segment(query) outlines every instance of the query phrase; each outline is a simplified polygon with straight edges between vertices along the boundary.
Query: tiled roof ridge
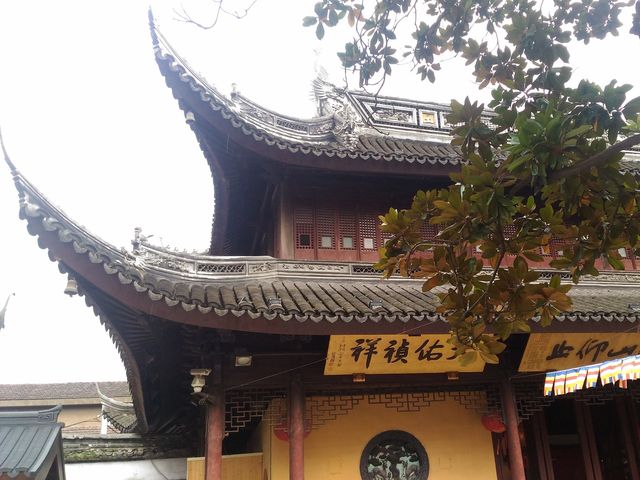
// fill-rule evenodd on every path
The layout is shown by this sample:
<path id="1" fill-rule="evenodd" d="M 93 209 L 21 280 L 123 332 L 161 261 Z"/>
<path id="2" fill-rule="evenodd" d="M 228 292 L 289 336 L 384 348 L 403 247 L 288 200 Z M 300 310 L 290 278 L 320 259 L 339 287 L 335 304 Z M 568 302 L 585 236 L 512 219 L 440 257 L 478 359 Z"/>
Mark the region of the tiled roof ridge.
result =
<path id="1" fill-rule="evenodd" d="M 91 234 L 71 220 L 61 211 L 55 207 L 21 175 L 15 172 L 14 179 L 21 196 L 20 216 L 29 221 L 39 221 L 46 231 L 56 233 L 60 242 L 70 244 L 77 255 L 85 255 L 92 264 L 101 264 L 106 274 L 116 276 L 121 284 L 129 285 L 139 293 L 146 293 L 152 301 L 163 301 L 170 307 L 181 308 L 187 312 L 197 310 L 205 315 L 213 312 L 220 317 L 230 313 L 236 316 L 247 315 L 251 318 L 263 317 L 269 320 L 279 318 L 285 322 L 294 319 L 302 321 L 308 318 L 316 322 L 325 321 L 332 323 L 338 320 L 346 322 L 381 321 L 436 320 L 440 317 L 432 311 L 423 311 L 416 314 L 403 314 L 383 312 L 362 315 L 354 314 L 333 314 L 315 311 L 302 312 L 288 311 L 279 307 L 263 306 L 257 307 L 252 302 L 251 309 L 239 305 L 240 297 L 235 305 L 225 302 L 223 297 L 219 303 L 210 303 L 206 297 L 207 289 L 217 288 L 204 278 L 193 278 L 178 270 L 169 270 L 147 264 L 139 257 L 115 248 Z M 333 267 L 344 268 L 344 264 L 317 265 L 318 271 L 331 273 Z M 258 264 L 256 270 L 263 268 L 269 270 L 269 264 Z M 224 285 L 220 285 L 218 293 L 224 297 Z M 177 279 L 184 280 L 181 285 L 173 285 Z M 67 270 L 63 264 L 58 264 L 62 270 Z M 249 283 L 246 288 L 254 288 Z M 306 262 L 313 268 L 312 262 Z M 373 301 L 374 297 L 366 300 Z"/>
<path id="2" fill-rule="evenodd" d="M 438 125 L 432 133 L 436 137 L 422 138 L 402 137 L 402 131 L 409 132 L 413 129 L 394 122 L 375 121 L 367 106 L 390 102 L 411 105 L 417 109 L 413 116 L 417 115 L 422 107 L 429 106 L 442 110 L 435 113 L 440 117 L 449 111 L 450 107 L 443 104 L 389 96 L 375 95 L 360 91 L 344 91 L 344 97 L 349 100 L 366 128 L 360 133 L 359 138 L 345 141 L 329 134 L 332 130 L 328 125 L 331 115 L 305 120 L 280 114 L 264 107 L 234 92 L 231 99 L 227 98 L 190 67 L 165 38 L 151 18 L 150 26 L 156 60 L 172 71 L 213 110 L 217 112 L 234 127 L 259 142 L 295 153 L 299 152 L 308 155 L 390 161 L 394 160 L 409 163 L 458 166 L 462 161 L 459 150 L 448 143 L 446 134 L 450 127 L 439 125 L 446 120 L 438 120 Z M 640 173 L 633 160 L 637 155 L 637 149 L 630 153 L 632 157 L 622 167 Z M 292 122 L 301 124 L 286 132 L 286 125 Z M 323 132 L 314 136 L 312 127 L 316 127 Z M 396 133 L 392 135 L 384 132 L 380 128 L 389 129 Z M 370 143 L 367 139 L 375 139 L 376 143 L 383 142 L 382 146 Z M 185 109 L 185 114 L 188 118 L 194 114 Z M 394 109 L 393 105 L 385 105 L 387 109 Z M 307 134 L 299 134 L 303 130 L 308 130 Z M 487 111 L 487 117 L 491 116 L 493 112 Z"/>
<path id="3" fill-rule="evenodd" d="M 212 313 L 220 317 L 231 314 L 237 317 L 246 316 L 252 319 L 260 317 L 270 320 L 328 322 L 373 322 L 444 321 L 441 315 L 434 312 L 438 302 L 433 292 L 423 293 L 409 284 L 395 281 L 379 286 L 371 286 L 371 277 L 353 276 L 349 282 L 344 281 L 355 266 L 346 263 L 306 262 L 272 259 L 256 262 L 229 263 L 229 257 L 223 262 L 213 260 L 207 265 L 232 271 L 209 276 L 199 271 L 196 263 L 195 271 L 186 271 L 185 266 L 178 263 L 179 254 L 173 253 L 159 260 L 118 250 L 85 231 L 52 205 L 20 175 L 15 173 L 16 186 L 21 193 L 21 217 L 31 221 L 40 221 L 45 230 L 56 233 L 60 243 L 71 243 L 76 254 L 86 256 L 91 263 L 101 264 L 106 274 L 116 276 L 121 284 L 129 285 L 139 293 L 146 293 L 153 302 L 163 301 L 168 307 L 181 308 L 188 312 L 196 310 L 205 315 Z M 607 318 L 612 315 L 624 320 L 637 321 L 636 312 L 576 312 L 564 315 L 567 319 L 590 318 Z M 321 298 L 326 298 L 328 286 L 332 289 L 330 300 L 338 304 L 350 304 L 354 307 L 349 310 L 324 308 Z M 406 296 L 420 298 L 424 304 L 418 309 L 406 309 Z M 627 272 L 620 276 L 624 281 L 636 283 L 640 282 L 639 274 Z M 332 285 L 332 281 L 341 282 L 339 293 Z M 397 285 L 403 292 L 393 292 L 390 285 Z M 369 307 L 371 302 L 380 304 L 375 310 Z M 310 303 L 309 296 L 319 299 Z M 230 276 L 229 282 L 224 280 L 225 274 Z M 233 271 L 235 267 L 242 269 L 238 272 Z M 359 282 L 368 287 L 358 287 Z"/>
<path id="4" fill-rule="evenodd" d="M 112 397 L 130 397 L 128 381 L 105 381 L 103 382 L 65 382 L 43 383 L 17 384 L 0 384 L 0 400 L 46 400 L 84 398 L 94 398 L 99 401 L 98 391 L 96 388 L 96 384 Z"/>
<path id="5" fill-rule="evenodd" d="M 309 135 L 296 138 L 291 136 L 303 126 L 297 128 L 290 134 L 278 128 L 270 128 L 268 124 L 261 120 L 262 112 L 256 117 L 249 120 L 239 111 L 239 107 L 209 84 L 183 60 L 152 22 L 151 29 L 156 59 L 159 64 L 163 64 L 194 92 L 198 94 L 202 102 L 209 105 L 212 110 L 217 112 L 235 128 L 259 142 L 295 153 L 299 152 L 308 155 L 369 160 L 402 161 L 410 163 L 438 165 L 460 165 L 460 157 L 458 151 L 447 143 L 440 141 L 434 143 L 423 140 L 401 140 L 406 143 L 423 146 L 417 153 L 411 153 L 409 149 L 397 148 L 389 151 L 367 147 L 360 139 L 356 142 L 365 149 L 354 148 L 354 144 L 344 146 L 326 134 L 317 136 Z M 282 116 L 282 124 L 292 119 L 313 126 L 320 120 L 325 121 L 323 117 L 309 120 L 297 120 L 292 117 Z M 432 143 L 437 147 L 445 147 L 448 155 L 442 156 L 437 149 L 424 148 Z M 194 115 L 188 109 L 185 113 L 188 119 Z M 401 142 L 400 138 L 393 137 L 390 141 Z M 238 99 L 243 103 L 245 98 L 236 94 Z M 257 105 L 248 100 L 246 104 Z M 384 136 L 378 137 L 384 140 Z"/>

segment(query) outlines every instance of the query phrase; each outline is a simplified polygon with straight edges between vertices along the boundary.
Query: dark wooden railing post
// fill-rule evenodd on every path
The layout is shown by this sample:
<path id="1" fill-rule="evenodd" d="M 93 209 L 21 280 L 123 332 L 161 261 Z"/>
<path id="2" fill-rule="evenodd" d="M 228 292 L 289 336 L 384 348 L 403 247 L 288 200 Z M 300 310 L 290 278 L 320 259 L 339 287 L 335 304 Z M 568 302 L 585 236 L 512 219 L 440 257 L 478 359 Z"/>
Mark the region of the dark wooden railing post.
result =
<path id="1" fill-rule="evenodd" d="M 222 480 L 222 445 L 224 437 L 225 415 L 225 400 L 224 389 L 220 386 L 215 386 L 209 397 L 207 405 L 206 422 L 206 444 L 205 467 L 205 480 Z"/>
<path id="2" fill-rule="evenodd" d="M 291 382 L 289 392 L 289 464 L 290 480 L 304 480 L 304 393 L 302 383 L 300 377 L 294 377 Z"/>
<path id="3" fill-rule="evenodd" d="M 509 461 L 511 474 L 511 480 L 526 480 L 523 458 L 518 427 L 518 420 L 515 399 L 509 378 L 504 378 L 501 385 L 502 401 L 506 422 L 506 429 Z"/>

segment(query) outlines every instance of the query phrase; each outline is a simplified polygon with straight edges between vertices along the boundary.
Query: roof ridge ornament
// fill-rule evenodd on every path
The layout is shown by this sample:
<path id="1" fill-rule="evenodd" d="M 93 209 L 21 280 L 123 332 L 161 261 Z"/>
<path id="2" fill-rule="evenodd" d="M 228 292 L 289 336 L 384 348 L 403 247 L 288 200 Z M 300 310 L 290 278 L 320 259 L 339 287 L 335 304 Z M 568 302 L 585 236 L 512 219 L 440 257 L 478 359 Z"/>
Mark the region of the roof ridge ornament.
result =
<path id="1" fill-rule="evenodd" d="M 0 147 L 2 151 L 4 159 L 7 164 L 8 165 L 13 176 L 15 176 L 19 173 L 17 169 L 11 160 L 9 155 L 6 149 L 3 136 L 2 133 L 1 126 L 0 128 Z"/>
<path id="2" fill-rule="evenodd" d="M 332 115 L 334 122 L 332 132 L 338 142 L 345 147 L 349 148 L 353 148 L 357 146 L 360 134 L 365 125 L 364 121 L 352 104 L 348 96 L 348 92 L 346 88 L 339 88 L 318 75 L 312 82 L 313 91 L 317 104 L 317 112 L 319 116 L 323 116 Z"/>
<path id="3" fill-rule="evenodd" d="M 8 295 L 3 307 L 0 311 L 0 330 L 4 328 L 5 326 L 5 320 L 6 312 L 8 307 L 9 301 L 13 295 L 14 297 L 16 293 L 12 293 Z"/>

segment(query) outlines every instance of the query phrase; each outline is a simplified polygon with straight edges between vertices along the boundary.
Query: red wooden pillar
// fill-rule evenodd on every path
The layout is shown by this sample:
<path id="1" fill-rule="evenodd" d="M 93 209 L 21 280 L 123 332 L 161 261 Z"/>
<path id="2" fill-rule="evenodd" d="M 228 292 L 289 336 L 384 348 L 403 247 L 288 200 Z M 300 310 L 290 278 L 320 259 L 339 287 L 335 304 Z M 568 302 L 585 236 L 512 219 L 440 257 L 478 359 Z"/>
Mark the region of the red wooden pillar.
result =
<path id="1" fill-rule="evenodd" d="M 222 446 L 224 435 L 225 413 L 225 404 L 224 391 L 221 386 L 215 386 L 207 404 L 206 425 L 206 444 L 205 467 L 205 480 L 222 480 Z"/>
<path id="2" fill-rule="evenodd" d="M 304 480 L 304 393 L 301 380 L 298 377 L 293 379 L 290 385 L 289 396 L 289 476 L 290 480 Z"/>
<path id="3" fill-rule="evenodd" d="M 509 381 L 506 377 L 501 384 L 503 409 L 506 417 L 506 427 L 508 451 L 511 476 L 511 480 L 526 480 L 519 433 L 517 413 L 514 395 Z"/>

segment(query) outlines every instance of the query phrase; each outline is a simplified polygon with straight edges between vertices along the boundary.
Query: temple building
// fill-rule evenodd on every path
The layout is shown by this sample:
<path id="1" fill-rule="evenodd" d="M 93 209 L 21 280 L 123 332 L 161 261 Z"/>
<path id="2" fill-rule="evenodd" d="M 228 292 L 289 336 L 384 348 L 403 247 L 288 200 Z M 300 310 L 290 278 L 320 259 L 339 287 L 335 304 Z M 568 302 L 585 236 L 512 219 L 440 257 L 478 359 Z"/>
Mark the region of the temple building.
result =
<path id="1" fill-rule="evenodd" d="M 20 197 L 20 218 L 69 280 L 68 293 L 80 293 L 114 339 L 126 368 L 139 434 L 166 438 L 190 452 L 187 479 L 252 479 L 259 480 L 456 479 L 640 479 L 640 389 L 630 382 L 628 388 L 607 387 L 588 389 L 558 397 L 543 395 L 544 372 L 640 353 L 640 262 L 631 251 L 621 251 L 627 270 L 620 273 L 600 264 L 603 273 L 572 289 L 574 311 L 557 317 L 549 328 L 533 325 L 531 334 L 513 335 L 497 367 L 477 361 L 462 368 L 447 342 L 448 324 L 435 310 L 439 298 L 421 290 L 421 281 L 395 277 L 385 281 L 372 266 L 385 239 L 377 217 L 391 206 L 406 207 L 417 190 L 447 185 L 450 174 L 460 168 L 460 153 L 448 143 L 447 105 L 379 96 L 340 89 L 319 78 L 313 85 L 319 115 L 307 121 L 269 111 L 236 92 L 226 97 L 194 72 L 151 22 L 151 33 L 157 65 L 210 166 L 216 196 L 210 250 L 201 254 L 173 251 L 156 246 L 137 228 L 130 251 L 116 248 L 81 227 L 40 193 L 9 161 Z M 542 253 L 547 262 L 562 253 L 562 244 L 554 243 Z M 628 152 L 624 168 L 633 169 L 639 152 Z M 424 225 L 424 238 L 437 234 L 432 225 Z"/>

